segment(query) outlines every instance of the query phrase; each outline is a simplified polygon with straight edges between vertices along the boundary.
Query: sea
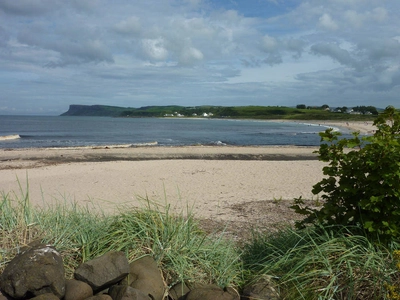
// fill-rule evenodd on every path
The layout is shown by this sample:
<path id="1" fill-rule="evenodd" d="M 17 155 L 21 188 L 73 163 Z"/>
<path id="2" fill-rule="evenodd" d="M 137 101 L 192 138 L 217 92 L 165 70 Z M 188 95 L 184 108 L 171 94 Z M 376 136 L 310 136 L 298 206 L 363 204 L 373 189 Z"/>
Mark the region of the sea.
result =
<path id="1" fill-rule="evenodd" d="M 325 130 L 327 126 L 320 124 L 310 124 L 298 122 L 289 122 L 254 120 L 213 119 L 207 118 L 124 118 L 102 117 L 50 116 L 0 116 L 0 148 L 50 148 L 73 147 L 112 146 L 130 147 L 151 145 L 152 146 L 176 146 L 207 145 L 224 146 L 228 145 L 239 146 L 282 146 L 286 145 L 305 146 L 316 146 L 320 144 L 320 137 L 318 133 Z"/>

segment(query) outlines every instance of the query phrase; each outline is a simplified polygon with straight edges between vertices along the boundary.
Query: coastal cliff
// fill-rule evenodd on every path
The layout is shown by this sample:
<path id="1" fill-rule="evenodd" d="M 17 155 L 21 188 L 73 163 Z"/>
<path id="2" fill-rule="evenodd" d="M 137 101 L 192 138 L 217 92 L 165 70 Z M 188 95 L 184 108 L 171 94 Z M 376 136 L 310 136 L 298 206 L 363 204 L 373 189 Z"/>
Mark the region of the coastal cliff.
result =
<path id="1" fill-rule="evenodd" d="M 69 106 L 69 110 L 61 115 L 62 116 L 120 116 L 127 108 L 113 106 L 97 105 L 75 105 L 75 104 Z"/>

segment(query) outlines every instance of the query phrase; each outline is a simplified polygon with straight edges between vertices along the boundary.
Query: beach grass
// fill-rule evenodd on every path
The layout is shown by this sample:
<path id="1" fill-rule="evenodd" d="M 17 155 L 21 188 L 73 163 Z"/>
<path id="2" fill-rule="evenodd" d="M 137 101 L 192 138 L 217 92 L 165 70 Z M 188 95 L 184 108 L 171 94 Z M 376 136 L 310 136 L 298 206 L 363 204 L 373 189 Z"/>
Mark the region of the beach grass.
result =
<path id="1" fill-rule="evenodd" d="M 270 234 L 254 231 L 253 237 L 244 243 L 236 244 L 222 234 L 206 234 L 188 209 L 179 213 L 172 213 L 168 205 L 160 205 L 142 197 L 143 207 L 120 207 L 115 214 L 106 214 L 99 210 L 94 211 L 89 207 L 84 207 L 61 200 L 56 204 L 44 208 L 34 207 L 29 202 L 29 187 L 22 188 L 16 193 L 2 193 L 0 198 L 0 273 L 22 247 L 35 240 L 53 244 L 63 257 L 67 277 L 72 277 L 74 271 L 79 264 L 110 251 L 124 251 L 130 262 L 146 255 L 154 257 L 162 271 L 166 285 L 171 286 L 179 282 L 187 281 L 203 283 L 215 283 L 222 287 L 232 286 L 240 290 L 245 284 L 266 276 L 272 278 L 282 299 L 395 299 L 400 285 L 399 266 L 400 259 L 394 255 L 400 246 L 395 243 L 384 246 L 369 241 L 367 237 L 351 228 L 334 226 L 323 228 L 315 227 L 299 230 L 287 227 Z"/>
<path id="2" fill-rule="evenodd" d="M 83 262 L 99 256 L 109 251 L 124 251 L 130 262 L 146 255 L 154 257 L 163 273 L 164 279 L 168 285 L 183 281 L 194 281 L 204 283 L 215 283 L 221 286 L 238 286 L 241 280 L 241 268 L 240 253 L 233 242 L 223 238 L 222 234 L 207 234 L 200 229 L 197 222 L 189 211 L 171 214 L 168 206 L 163 206 L 152 202 L 145 198 L 141 199 L 144 204 L 142 208 L 132 207 L 121 207 L 117 214 L 107 215 L 99 211 L 95 212 L 88 207 L 79 206 L 73 203 L 68 203 L 62 200 L 54 205 L 43 208 L 33 207 L 29 201 L 29 193 L 22 190 L 20 194 L 15 193 L 1 194 L 0 207 L 0 273 L 11 259 L 27 244 L 37 240 L 54 245 L 63 257 L 67 277 L 71 278 L 76 267 Z"/>
<path id="3" fill-rule="evenodd" d="M 242 257 L 245 269 L 250 269 L 255 277 L 261 274 L 268 274 L 274 278 L 281 291 L 282 299 L 398 299 L 391 298 L 388 291 L 389 287 L 398 290 L 399 278 L 399 270 L 393 259 L 393 252 L 399 245 L 394 243 L 388 246 L 374 244 L 357 228 L 348 228 L 341 226 L 332 226 L 328 227 L 312 227 L 300 230 L 296 230 L 289 228 L 271 235 L 262 235 L 255 233 L 252 242 L 246 245 Z"/>

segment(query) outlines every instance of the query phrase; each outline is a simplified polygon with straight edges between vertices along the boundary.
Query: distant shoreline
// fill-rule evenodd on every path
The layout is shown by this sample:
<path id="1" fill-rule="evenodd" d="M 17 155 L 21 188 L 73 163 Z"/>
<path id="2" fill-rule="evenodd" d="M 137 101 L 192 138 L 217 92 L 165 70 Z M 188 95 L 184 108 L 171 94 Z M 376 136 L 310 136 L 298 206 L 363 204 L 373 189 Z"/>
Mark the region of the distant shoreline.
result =
<path id="1" fill-rule="evenodd" d="M 276 119 L 278 120 L 269 120 L 276 122 L 288 122 L 304 124 L 312 124 L 321 126 L 329 128 L 329 127 L 336 128 L 344 129 L 351 132 L 358 131 L 362 134 L 373 134 L 377 128 L 373 125 L 373 121 L 350 121 L 352 120 L 346 121 L 324 120 L 282 120 Z"/>
<path id="2" fill-rule="evenodd" d="M 0 149 L 1 158 L 0 163 L 0 170 L 11 169 L 27 169 L 53 165 L 75 163 L 88 163 L 122 161 L 150 161 L 173 160 L 188 160 L 241 161 L 290 161 L 317 160 L 317 155 L 314 153 L 319 147 L 299 146 L 165 146 L 123 147 L 100 147 L 78 147 L 56 148 L 32 148 Z"/>

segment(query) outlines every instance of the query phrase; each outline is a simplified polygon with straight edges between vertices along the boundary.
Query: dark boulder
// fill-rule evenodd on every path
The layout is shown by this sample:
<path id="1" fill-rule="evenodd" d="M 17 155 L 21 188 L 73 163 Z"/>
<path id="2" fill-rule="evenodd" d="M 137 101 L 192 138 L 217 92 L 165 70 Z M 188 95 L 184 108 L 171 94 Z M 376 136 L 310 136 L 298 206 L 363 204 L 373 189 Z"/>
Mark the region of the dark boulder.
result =
<path id="1" fill-rule="evenodd" d="M 84 299 L 87 300 L 113 300 L 111 296 L 104 294 L 97 294 L 99 295 L 95 295 L 91 297 Z"/>
<path id="2" fill-rule="evenodd" d="M 107 288 L 120 281 L 128 275 L 129 271 L 129 263 L 124 253 L 119 251 L 117 252 L 109 252 L 101 256 L 94 259 L 81 264 L 75 271 L 74 274 L 75 279 L 82 281 L 90 285 L 95 293 Z"/>
<path id="3" fill-rule="evenodd" d="M 245 286 L 242 293 L 242 299 L 245 300 L 257 299 L 264 300 L 276 300 L 280 299 L 279 294 L 276 288 L 276 284 L 270 276 L 265 276 L 258 278 L 258 280 Z"/>
<path id="4" fill-rule="evenodd" d="M 114 285 L 109 289 L 109 293 L 112 299 L 115 300 L 155 300 L 150 297 L 150 296 L 146 294 L 142 291 L 125 285 Z"/>
<path id="5" fill-rule="evenodd" d="M 66 281 L 66 285 L 65 292 L 64 300 L 84 300 L 92 296 L 93 296 L 93 291 L 91 287 L 86 283 L 78 280 L 72 279 Z"/>
<path id="6" fill-rule="evenodd" d="M 231 288 L 221 288 L 215 285 L 206 285 L 204 286 L 196 287 L 189 292 L 186 297 L 185 300 L 240 300 L 240 297 L 238 293 L 235 289 Z"/>
<path id="7" fill-rule="evenodd" d="M 52 293 L 58 298 L 63 298 L 65 291 L 65 275 L 63 263 L 61 255 L 53 246 L 39 243 L 32 243 L 25 248 L 10 261 L 6 267 L 0 278 L 0 289 L 7 295 L 15 299 L 22 299 L 31 298 L 43 294 Z"/>
<path id="8" fill-rule="evenodd" d="M 47 294 L 42 294 L 33 298 L 30 298 L 30 300 L 59 300 L 59 298 L 53 294 L 51 293 L 45 293 Z"/>
<path id="9" fill-rule="evenodd" d="M 154 258 L 150 256 L 145 256 L 131 263 L 130 264 L 130 270 L 129 275 L 120 283 L 123 285 L 127 285 L 133 288 L 140 290 L 145 294 L 151 296 L 153 300 L 162 300 L 164 297 L 164 290 L 165 292 L 163 277 L 162 279 L 161 273 Z"/>
<path id="10" fill-rule="evenodd" d="M 186 296 L 190 291 L 189 287 L 183 282 L 181 282 L 171 287 L 168 294 L 170 299 L 173 300 L 184 300 Z"/>

